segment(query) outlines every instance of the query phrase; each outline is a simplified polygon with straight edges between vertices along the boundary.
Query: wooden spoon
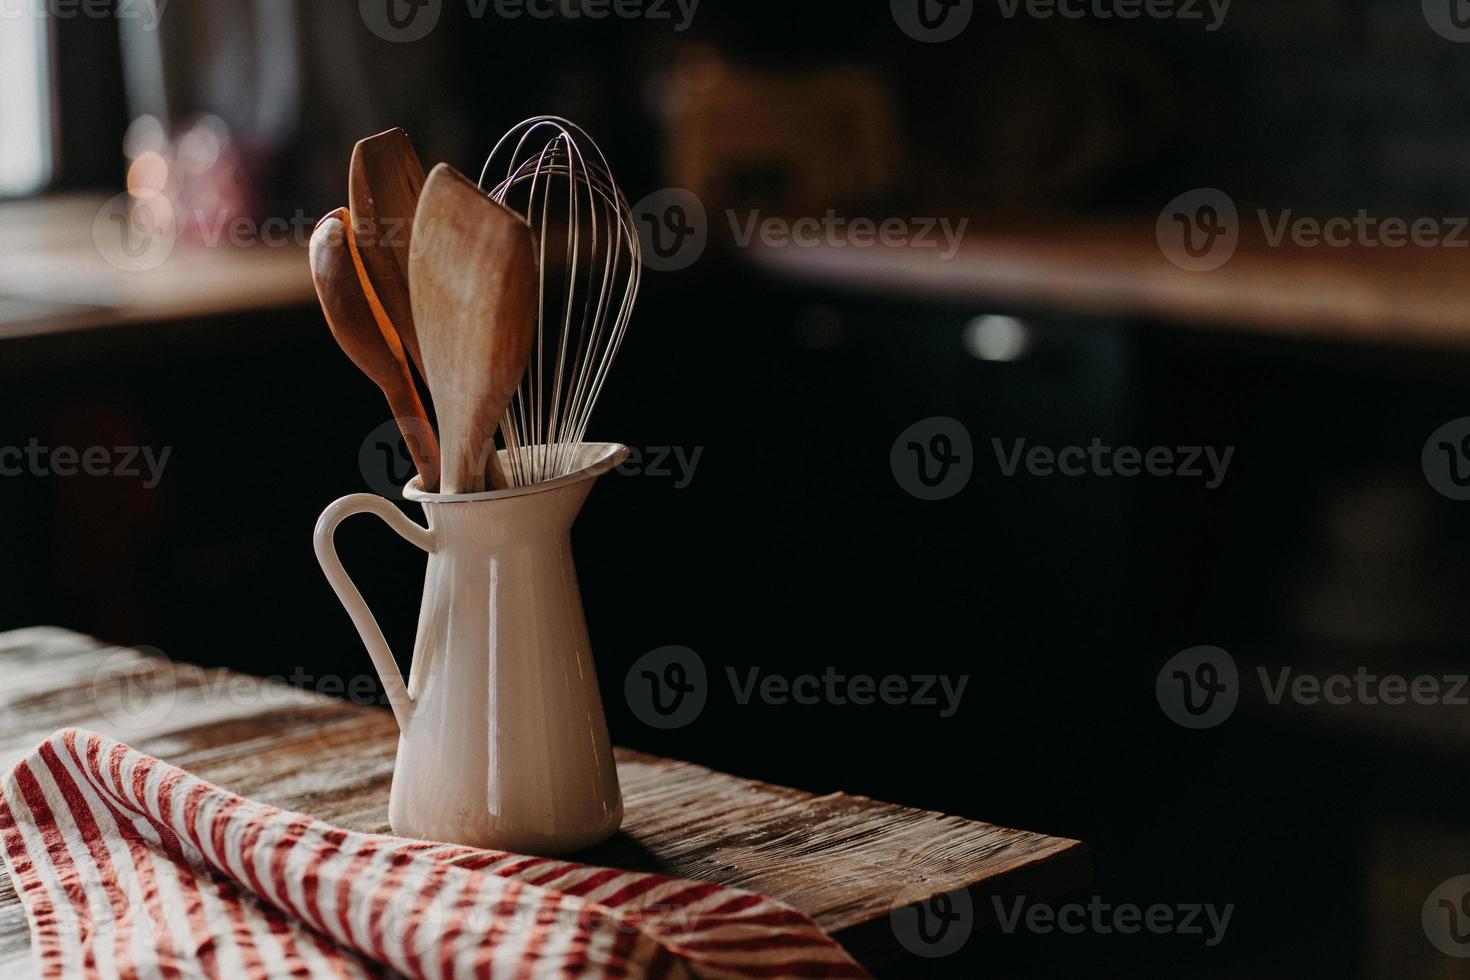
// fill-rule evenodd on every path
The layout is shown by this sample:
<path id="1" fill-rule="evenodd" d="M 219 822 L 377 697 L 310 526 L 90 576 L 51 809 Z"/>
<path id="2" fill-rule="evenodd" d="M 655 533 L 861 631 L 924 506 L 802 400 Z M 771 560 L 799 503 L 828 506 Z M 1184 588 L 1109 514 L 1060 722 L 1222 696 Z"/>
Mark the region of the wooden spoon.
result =
<path id="1" fill-rule="evenodd" d="M 352 230 L 368 285 L 366 291 L 370 302 L 386 317 L 390 329 L 396 332 L 421 375 L 425 372 L 410 303 L 408 265 L 413 221 L 425 177 L 424 169 L 404 129 L 394 129 L 358 142 L 351 157 L 349 180 L 349 208 L 354 220 Z"/>
<path id="2" fill-rule="evenodd" d="M 402 346 L 395 337 L 386 337 L 375 318 L 362 286 L 362 271 L 356 263 L 350 245 L 350 212 L 344 208 L 326 215 L 317 226 L 310 241 L 310 261 L 314 283 L 331 332 L 353 363 L 378 385 L 387 398 L 427 492 L 437 492 L 440 480 L 439 450 L 424 407 L 412 379 Z"/>
<path id="3" fill-rule="evenodd" d="M 535 331 L 539 285 L 532 230 L 521 217 L 497 202 L 448 165 L 440 164 L 430 173 L 420 198 L 410 250 L 411 299 L 429 385 L 439 421 L 443 454 L 442 481 L 445 493 L 479 493 L 488 480 L 497 490 L 508 486 L 496 454 L 494 434 L 527 368 Z"/>

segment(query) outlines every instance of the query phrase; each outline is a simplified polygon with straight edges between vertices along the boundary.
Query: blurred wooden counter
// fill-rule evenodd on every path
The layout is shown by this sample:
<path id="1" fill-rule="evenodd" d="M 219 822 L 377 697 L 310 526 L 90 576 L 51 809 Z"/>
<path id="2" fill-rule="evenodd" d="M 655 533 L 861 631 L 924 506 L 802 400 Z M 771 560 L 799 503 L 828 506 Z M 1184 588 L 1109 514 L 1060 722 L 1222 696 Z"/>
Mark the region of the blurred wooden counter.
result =
<path id="1" fill-rule="evenodd" d="M 804 284 L 942 301 L 1040 310 L 1126 316 L 1188 326 L 1206 326 L 1292 336 L 1441 349 L 1470 347 L 1470 229 L 1459 234 L 1457 246 L 1269 245 L 1253 217 L 1243 215 L 1241 242 L 1226 263 L 1208 272 L 1189 271 L 1171 262 L 1158 245 L 1153 219 L 990 223 L 974 218 L 952 258 L 942 236 L 933 231 L 934 247 L 770 246 L 755 238 L 747 251 L 757 267 Z M 131 272 L 108 261 L 94 241 L 93 230 L 105 197 L 69 196 L 0 204 L 0 339 L 121 324 L 158 322 L 303 305 L 315 302 L 304 243 L 311 228 L 248 247 L 180 241 L 157 268 Z"/>
<path id="2" fill-rule="evenodd" d="M 1271 248 L 1252 216 L 1242 215 L 1243 232 L 1237 250 L 1221 267 L 1208 272 L 1188 271 L 1167 259 L 1155 237 L 1154 219 L 992 226 L 973 219 L 957 252 L 949 259 L 941 236 L 936 247 L 768 246 L 754 241 L 749 250 L 754 263 L 780 277 L 805 284 L 977 305 L 979 313 L 997 305 L 1092 314 L 1120 315 L 1190 326 L 1210 326 L 1273 334 L 1429 348 L 1470 348 L 1470 230 L 1459 233 L 1459 246 L 1298 247 L 1288 241 Z"/>
<path id="3" fill-rule="evenodd" d="M 0 204 L 0 339 L 133 323 L 153 323 L 314 303 L 305 241 L 311 226 L 303 234 L 282 219 L 256 245 L 231 244 L 229 230 L 221 229 L 217 245 L 180 240 L 156 267 L 133 272 L 108 260 L 94 239 L 94 226 L 104 221 L 100 234 L 121 232 L 106 225 L 105 196 L 62 196 Z"/>

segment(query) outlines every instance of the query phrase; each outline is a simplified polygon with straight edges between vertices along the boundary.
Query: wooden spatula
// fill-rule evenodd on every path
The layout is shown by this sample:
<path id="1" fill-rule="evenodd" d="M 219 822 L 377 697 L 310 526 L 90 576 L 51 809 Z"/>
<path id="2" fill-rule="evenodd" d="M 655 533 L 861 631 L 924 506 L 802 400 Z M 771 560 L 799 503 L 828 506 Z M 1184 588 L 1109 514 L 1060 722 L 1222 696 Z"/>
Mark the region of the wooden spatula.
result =
<path id="1" fill-rule="evenodd" d="M 351 159 L 349 179 L 349 208 L 354 220 L 353 233 L 369 286 L 367 293 L 370 303 L 376 303 L 392 325 L 422 376 L 424 368 L 410 302 L 408 266 L 413 220 L 425 178 L 425 171 L 405 131 L 394 129 L 356 143 Z"/>
<path id="2" fill-rule="evenodd" d="M 428 383 L 440 425 L 443 487 L 446 493 L 479 493 L 488 481 L 497 489 L 508 486 L 496 455 L 494 436 L 504 412 L 526 371 L 535 334 L 539 284 L 533 234 L 529 225 L 448 165 L 440 164 L 429 174 L 419 202 L 410 250 L 411 299 Z"/>
<path id="3" fill-rule="evenodd" d="M 393 336 L 385 336 L 371 310 L 350 245 L 350 212 L 342 208 L 321 219 L 310 241 L 310 261 L 314 283 L 331 332 L 353 363 L 378 385 L 387 398 L 427 492 L 437 492 L 440 481 L 439 451 L 424 407 L 410 373 L 402 347 Z"/>

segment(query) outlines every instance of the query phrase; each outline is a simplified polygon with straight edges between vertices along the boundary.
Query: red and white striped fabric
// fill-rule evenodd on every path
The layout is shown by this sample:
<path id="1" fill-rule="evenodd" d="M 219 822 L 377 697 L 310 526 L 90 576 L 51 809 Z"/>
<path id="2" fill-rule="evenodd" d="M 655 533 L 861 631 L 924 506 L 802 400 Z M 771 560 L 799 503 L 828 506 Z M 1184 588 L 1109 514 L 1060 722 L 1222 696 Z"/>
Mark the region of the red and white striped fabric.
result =
<path id="1" fill-rule="evenodd" d="M 807 917 L 765 897 L 710 884 L 345 831 L 305 816 L 250 802 L 95 733 L 66 729 L 45 742 L 0 782 L 0 851 L 26 909 L 41 977 L 251 978 L 474 977 L 863 977 L 866 973 Z"/>

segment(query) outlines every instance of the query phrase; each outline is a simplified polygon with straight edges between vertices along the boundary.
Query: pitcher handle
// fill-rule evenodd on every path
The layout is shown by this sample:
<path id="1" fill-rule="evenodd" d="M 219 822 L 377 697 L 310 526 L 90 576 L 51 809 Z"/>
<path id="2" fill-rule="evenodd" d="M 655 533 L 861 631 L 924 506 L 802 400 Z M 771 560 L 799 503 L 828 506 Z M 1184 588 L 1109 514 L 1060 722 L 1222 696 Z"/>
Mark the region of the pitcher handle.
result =
<path id="1" fill-rule="evenodd" d="M 375 667 L 401 731 L 407 731 L 413 703 L 405 685 L 401 672 L 376 619 L 344 568 L 336 551 L 334 537 L 338 525 L 346 518 L 361 513 L 373 513 L 406 540 L 428 553 L 434 552 L 433 534 L 406 516 L 386 498 L 369 494 L 354 494 L 342 498 L 329 505 L 318 520 L 314 535 L 315 553 L 329 582 L 357 629 Z"/>

